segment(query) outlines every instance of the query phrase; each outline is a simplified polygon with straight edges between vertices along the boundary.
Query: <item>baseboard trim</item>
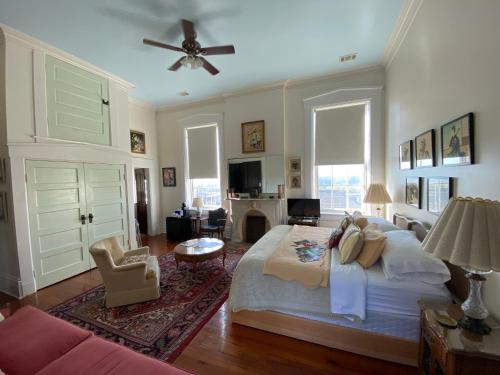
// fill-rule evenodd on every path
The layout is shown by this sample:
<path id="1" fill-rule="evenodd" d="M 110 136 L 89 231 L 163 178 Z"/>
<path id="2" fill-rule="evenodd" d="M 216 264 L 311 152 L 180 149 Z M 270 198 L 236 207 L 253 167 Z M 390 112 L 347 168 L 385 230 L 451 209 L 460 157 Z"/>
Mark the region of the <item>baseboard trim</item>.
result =
<path id="1" fill-rule="evenodd" d="M 13 297 L 18 298 L 22 298 L 23 294 L 23 289 L 21 281 L 17 277 L 4 273 L 0 273 L 0 291 L 5 293 Z"/>

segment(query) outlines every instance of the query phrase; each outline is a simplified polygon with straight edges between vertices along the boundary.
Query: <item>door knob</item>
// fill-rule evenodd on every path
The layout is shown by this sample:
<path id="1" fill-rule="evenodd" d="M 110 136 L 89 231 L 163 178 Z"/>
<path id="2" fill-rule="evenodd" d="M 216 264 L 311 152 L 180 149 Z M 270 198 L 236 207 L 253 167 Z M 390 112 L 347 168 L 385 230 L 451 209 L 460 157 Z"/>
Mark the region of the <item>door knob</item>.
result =
<path id="1" fill-rule="evenodd" d="M 84 224 L 85 226 L 86 221 L 86 217 L 85 215 L 81 215 L 80 219 L 83 226 Z"/>
<path id="2" fill-rule="evenodd" d="M 93 221 L 94 216 L 92 215 L 94 214 L 90 213 L 88 215 L 89 223 L 92 223 Z"/>

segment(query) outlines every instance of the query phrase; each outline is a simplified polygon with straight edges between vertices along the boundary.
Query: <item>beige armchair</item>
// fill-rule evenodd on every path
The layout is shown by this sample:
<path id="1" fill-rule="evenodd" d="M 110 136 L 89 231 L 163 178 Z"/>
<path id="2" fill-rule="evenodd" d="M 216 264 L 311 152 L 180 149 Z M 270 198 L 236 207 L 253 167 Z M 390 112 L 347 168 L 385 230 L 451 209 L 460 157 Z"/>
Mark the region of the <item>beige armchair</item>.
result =
<path id="1" fill-rule="evenodd" d="M 106 291 L 105 294 L 105 301 L 106 307 L 113 307 L 141 302 L 154 299 L 159 298 L 160 294 L 160 288 L 159 284 L 160 272 L 158 261 L 156 256 L 149 256 L 149 247 L 144 247 L 134 250 L 125 252 L 120 245 L 116 237 L 111 237 L 98 242 L 91 246 L 90 252 L 96 264 L 103 279 Z"/>

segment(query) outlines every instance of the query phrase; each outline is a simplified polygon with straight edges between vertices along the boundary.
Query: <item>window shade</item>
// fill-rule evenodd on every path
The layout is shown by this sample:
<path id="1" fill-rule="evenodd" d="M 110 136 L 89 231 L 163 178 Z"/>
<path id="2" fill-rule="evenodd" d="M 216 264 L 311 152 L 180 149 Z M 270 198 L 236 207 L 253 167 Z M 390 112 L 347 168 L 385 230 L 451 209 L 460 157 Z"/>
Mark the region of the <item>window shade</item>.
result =
<path id="1" fill-rule="evenodd" d="M 217 147 L 217 125 L 187 129 L 188 152 L 189 166 L 189 174 L 188 178 L 192 179 L 213 178 L 218 178 Z"/>
<path id="2" fill-rule="evenodd" d="M 364 145 L 365 105 L 353 105 L 355 106 L 341 107 L 316 111 L 315 128 L 315 165 L 331 165 L 364 164 Z"/>

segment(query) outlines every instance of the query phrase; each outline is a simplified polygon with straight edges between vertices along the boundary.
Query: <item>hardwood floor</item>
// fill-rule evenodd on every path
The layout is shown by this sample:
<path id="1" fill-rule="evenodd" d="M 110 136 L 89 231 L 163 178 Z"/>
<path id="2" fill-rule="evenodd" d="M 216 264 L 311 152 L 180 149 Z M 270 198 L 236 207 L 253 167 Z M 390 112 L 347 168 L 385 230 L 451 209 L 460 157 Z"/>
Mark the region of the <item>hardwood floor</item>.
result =
<path id="1" fill-rule="evenodd" d="M 232 325 L 229 320 L 229 309 L 226 302 L 221 308 L 196 336 L 173 364 L 187 371 L 197 374 L 277 374 L 285 375 L 304 374 L 312 375 L 327 374 L 349 375 L 368 374 L 374 375 L 417 374 L 416 369 L 321 346 L 239 325 Z M 47 309 L 102 283 L 98 270 L 95 269 L 41 290 L 21 300 L 0 293 L 0 304 L 10 302 L 14 310 L 26 305 L 33 305 L 43 309 Z M 152 254 L 161 255 L 171 251 L 177 243 L 167 241 L 161 234 L 160 236 L 143 238 L 143 244 L 150 246 Z"/>

